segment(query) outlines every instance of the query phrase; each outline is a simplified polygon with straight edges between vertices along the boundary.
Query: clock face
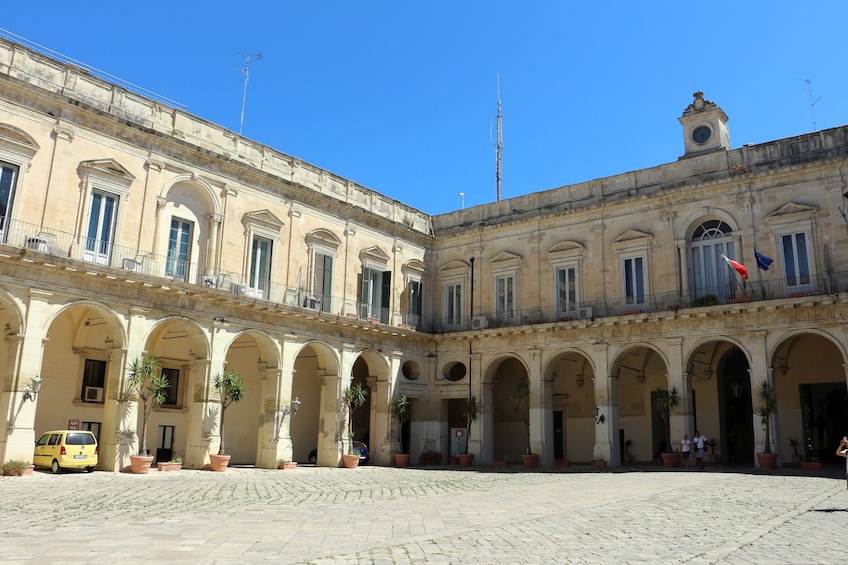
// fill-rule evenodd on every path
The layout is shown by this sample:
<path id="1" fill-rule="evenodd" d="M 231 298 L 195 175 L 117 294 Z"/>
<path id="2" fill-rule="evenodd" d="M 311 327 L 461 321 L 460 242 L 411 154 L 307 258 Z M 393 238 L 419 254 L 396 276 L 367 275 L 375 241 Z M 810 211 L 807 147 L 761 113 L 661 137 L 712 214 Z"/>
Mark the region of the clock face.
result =
<path id="1" fill-rule="evenodd" d="M 695 143 L 702 144 L 707 142 L 710 138 L 712 133 L 710 128 L 706 126 L 699 126 L 694 130 L 692 134 L 692 138 Z"/>

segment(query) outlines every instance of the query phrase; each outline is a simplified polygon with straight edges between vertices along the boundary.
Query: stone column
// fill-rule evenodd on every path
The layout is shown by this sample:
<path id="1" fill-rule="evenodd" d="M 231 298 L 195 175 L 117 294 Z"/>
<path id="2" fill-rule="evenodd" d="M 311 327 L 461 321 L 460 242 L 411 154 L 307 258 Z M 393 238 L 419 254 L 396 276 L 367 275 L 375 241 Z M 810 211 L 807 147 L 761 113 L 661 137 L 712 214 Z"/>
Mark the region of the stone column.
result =
<path id="1" fill-rule="evenodd" d="M 35 439 L 35 421 L 38 398 L 45 394 L 51 394 L 49 379 L 42 383 L 41 391 L 33 398 L 24 398 L 24 393 L 31 384 L 32 379 L 40 374 L 46 339 L 46 331 L 48 326 L 46 322 L 57 308 L 51 305 L 52 293 L 31 288 L 28 295 L 29 301 L 26 311 L 26 333 L 22 335 L 6 335 L 6 341 L 9 347 L 8 364 L 9 376 L 3 386 L 2 399 L 2 408 L 7 415 L 6 422 L 5 448 L 2 454 L 3 462 L 14 459 L 32 462 Z"/>
<path id="2" fill-rule="evenodd" d="M 222 221 L 223 217 L 217 214 L 211 214 L 208 216 L 209 226 L 209 239 L 207 249 L 205 271 L 205 275 L 210 276 L 214 275 L 216 270 L 218 235 L 219 227 Z"/>
<path id="3" fill-rule="evenodd" d="M 278 368 L 267 368 L 266 362 L 259 362 L 258 371 L 262 384 L 262 399 L 260 419 L 261 427 L 259 431 L 260 441 L 256 461 L 256 467 L 272 469 L 277 467 L 277 459 L 286 459 L 291 461 L 292 446 L 290 432 L 290 415 L 287 410 L 291 402 L 290 398 L 291 384 L 287 387 L 288 393 L 283 393 L 282 370 Z"/>
<path id="4" fill-rule="evenodd" d="M 346 413 L 342 412 L 340 401 L 340 391 L 342 379 L 339 375 L 327 375 L 325 370 L 317 370 L 316 375 L 321 381 L 321 415 L 318 442 L 318 464 L 322 466 L 340 466 L 346 439 L 344 435 Z"/>
<path id="5" fill-rule="evenodd" d="M 124 457 L 129 461 L 129 453 L 124 454 L 120 436 L 122 411 L 120 408 L 121 404 L 122 377 L 126 363 L 127 350 L 123 348 L 113 348 L 110 340 L 106 344 L 107 371 L 106 378 L 106 387 L 107 395 L 103 408 L 99 449 L 99 467 L 104 470 L 115 471 L 120 471 L 123 466 Z M 114 429 L 115 433 L 111 433 Z"/>

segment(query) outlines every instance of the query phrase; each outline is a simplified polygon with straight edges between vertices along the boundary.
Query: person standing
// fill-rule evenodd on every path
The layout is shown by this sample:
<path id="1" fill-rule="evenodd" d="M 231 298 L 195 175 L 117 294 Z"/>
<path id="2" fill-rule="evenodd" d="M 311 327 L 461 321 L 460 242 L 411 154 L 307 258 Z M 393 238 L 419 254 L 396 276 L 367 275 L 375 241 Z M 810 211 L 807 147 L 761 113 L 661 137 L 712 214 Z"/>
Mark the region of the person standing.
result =
<path id="1" fill-rule="evenodd" d="M 694 448 L 696 451 L 696 460 L 699 471 L 704 469 L 703 459 L 705 448 L 709 445 L 706 437 L 700 434 L 700 430 L 696 430 L 695 435 L 693 439 Z"/>
<path id="2" fill-rule="evenodd" d="M 684 434 L 683 438 L 681 442 L 681 451 L 684 463 L 684 467 L 688 470 L 689 466 L 692 441 L 688 438 L 688 434 Z"/>
<path id="3" fill-rule="evenodd" d="M 844 436 L 841 441 L 836 451 L 836 455 L 841 457 L 846 458 L 846 480 L 848 483 L 848 437 Z"/>

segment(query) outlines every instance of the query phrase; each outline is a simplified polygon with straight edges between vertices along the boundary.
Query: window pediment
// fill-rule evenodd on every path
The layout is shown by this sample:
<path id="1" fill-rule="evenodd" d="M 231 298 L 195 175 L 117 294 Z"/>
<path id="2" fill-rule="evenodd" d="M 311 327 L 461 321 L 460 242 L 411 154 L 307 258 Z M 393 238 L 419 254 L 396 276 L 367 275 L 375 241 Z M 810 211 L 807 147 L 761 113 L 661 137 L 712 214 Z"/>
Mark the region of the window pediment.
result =
<path id="1" fill-rule="evenodd" d="M 520 255 L 507 251 L 502 251 L 490 260 L 490 263 L 499 266 L 512 263 L 518 264 L 522 258 Z"/>
<path id="2" fill-rule="evenodd" d="M 818 208 L 811 206 L 792 202 L 788 202 L 776 210 L 769 214 L 766 218 L 768 222 L 780 223 L 811 219 L 816 215 Z"/>
<path id="3" fill-rule="evenodd" d="M 653 235 L 648 233 L 633 229 L 629 229 L 612 242 L 613 249 L 620 253 L 634 250 L 647 249 L 650 245 Z"/>
<path id="4" fill-rule="evenodd" d="M 413 259 L 404 264 L 402 268 L 402 272 L 407 275 L 415 275 L 422 276 L 426 274 L 427 270 L 423 262 L 417 259 Z"/>
<path id="5" fill-rule="evenodd" d="M 558 243 L 548 250 L 548 255 L 555 258 L 562 258 L 582 256 L 584 249 L 583 245 L 575 241 L 563 241 Z"/>
<path id="6" fill-rule="evenodd" d="M 245 213 L 242 222 L 245 227 L 259 228 L 267 232 L 273 233 L 275 237 L 278 236 L 285 223 L 281 220 L 268 209 Z"/>
<path id="7" fill-rule="evenodd" d="M 79 172 L 85 186 L 93 184 L 95 188 L 109 191 L 122 195 L 128 195 L 130 187 L 136 177 L 118 162 L 112 159 L 82 161 L 79 166 Z"/>
<path id="8" fill-rule="evenodd" d="M 11 149 L 14 149 L 16 153 L 23 155 L 30 159 L 40 148 L 33 138 L 21 130 L 12 126 L 6 125 L 0 125 L 0 145 L 7 146 Z"/>
<path id="9" fill-rule="evenodd" d="M 379 264 L 384 267 L 388 262 L 390 258 L 383 250 L 376 246 L 372 246 L 361 251 L 360 257 L 364 264 L 373 263 Z"/>
<path id="10" fill-rule="evenodd" d="M 305 238 L 308 244 L 313 244 L 336 249 L 341 245 L 341 240 L 331 231 L 324 229 L 316 229 L 309 233 Z"/>

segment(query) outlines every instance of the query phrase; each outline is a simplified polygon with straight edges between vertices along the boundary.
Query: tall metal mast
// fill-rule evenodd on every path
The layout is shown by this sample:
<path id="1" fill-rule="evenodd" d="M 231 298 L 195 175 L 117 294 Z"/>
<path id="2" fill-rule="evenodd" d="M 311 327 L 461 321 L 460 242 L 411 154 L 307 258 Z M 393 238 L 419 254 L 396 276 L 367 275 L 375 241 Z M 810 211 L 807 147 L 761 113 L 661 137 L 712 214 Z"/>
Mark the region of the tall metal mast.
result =
<path id="1" fill-rule="evenodd" d="M 496 166 L 497 199 L 499 202 L 502 198 L 502 151 L 503 147 L 502 132 L 502 115 L 499 82 L 499 73 L 498 76 L 498 103 L 497 126 Z"/>
<path id="2" fill-rule="evenodd" d="M 241 135 L 243 131 L 244 114 L 245 110 L 247 88 L 249 80 L 249 63 L 260 60 L 262 56 L 260 52 L 255 54 L 243 52 L 237 52 L 240 54 L 245 56 L 245 63 L 243 68 L 236 69 L 242 71 L 244 78 L 244 86 L 243 99 L 241 108 L 241 112 L 239 134 Z"/>

